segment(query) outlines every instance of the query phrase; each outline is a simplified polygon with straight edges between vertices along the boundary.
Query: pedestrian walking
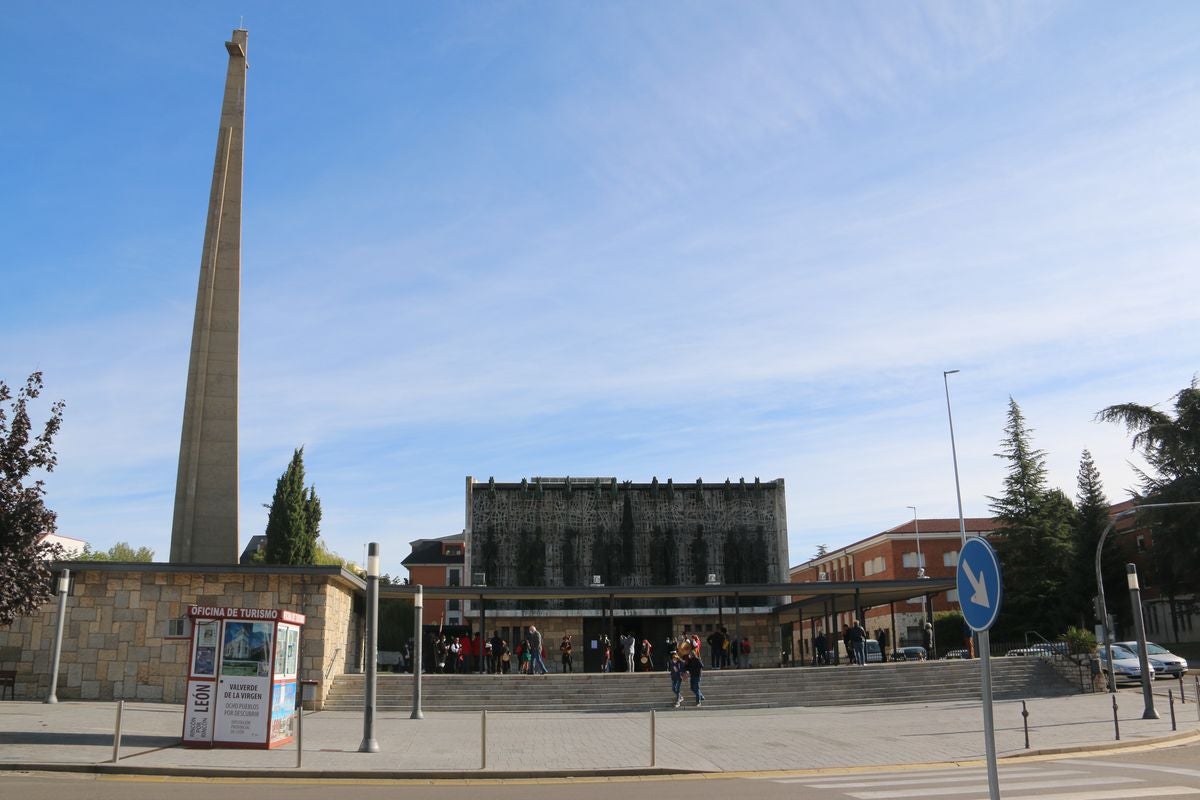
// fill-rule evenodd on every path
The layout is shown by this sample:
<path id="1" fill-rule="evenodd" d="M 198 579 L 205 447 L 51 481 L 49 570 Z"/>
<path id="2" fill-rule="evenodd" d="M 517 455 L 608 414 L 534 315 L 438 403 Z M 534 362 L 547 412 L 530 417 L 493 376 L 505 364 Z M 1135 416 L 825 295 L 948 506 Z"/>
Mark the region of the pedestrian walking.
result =
<path id="1" fill-rule="evenodd" d="M 689 656 L 686 662 L 685 668 L 689 676 L 689 680 L 690 688 L 696 699 L 696 707 L 702 706 L 704 696 L 701 690 L 701 682 L 704 665 L 697 651 L 693 651 Z"/>
<path id="2" fill-rule="evenodd" d="M 546 674 L 547 670 L 543 659 L 544 655 L 543 641 L 542 634 L 537 630 L 536 626 L 530 625 L 527 632 L 526 641 L 527 648 L 530 652 L 530 674 Z"/>
<path id="3" fill-rule="evenodd" d="M 677 651 L 673 651 L 670 656 L 668 668 L 671 681 L 671 685 L 674 696 L 674 707 L 679 708 L 682 702 L 681 690 L 683 675 L 686 670 L 686 666 L 684 660 L 680 658 Z"/>

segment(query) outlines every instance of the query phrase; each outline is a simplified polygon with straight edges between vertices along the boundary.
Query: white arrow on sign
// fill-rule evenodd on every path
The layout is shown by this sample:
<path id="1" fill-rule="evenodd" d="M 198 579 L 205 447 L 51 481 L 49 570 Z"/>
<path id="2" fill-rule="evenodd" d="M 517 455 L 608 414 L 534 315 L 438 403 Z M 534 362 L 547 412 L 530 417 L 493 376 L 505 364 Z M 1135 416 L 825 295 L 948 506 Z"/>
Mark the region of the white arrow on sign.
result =
<path id="1" fill-rule="evenodd" d="M 990 608 L 990 603 L 987 592 L 983 570 L 976 576 L 971 569 L 968 563 L 964 562 L 963 566 L 967 577 L 973 589 L 973 593 L 970 599 L 971 602 L 984 608 Z"/>

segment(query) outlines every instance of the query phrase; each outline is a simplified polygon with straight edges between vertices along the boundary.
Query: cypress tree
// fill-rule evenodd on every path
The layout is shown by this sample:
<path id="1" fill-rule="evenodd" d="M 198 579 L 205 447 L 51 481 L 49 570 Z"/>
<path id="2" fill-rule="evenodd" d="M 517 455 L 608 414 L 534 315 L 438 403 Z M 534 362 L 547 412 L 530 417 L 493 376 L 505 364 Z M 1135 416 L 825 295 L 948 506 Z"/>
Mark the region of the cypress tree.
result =
<path id="1" fill-rule="evenodd" d="M 303 461 L 303 447 L 295 450 L 291 461 L 278 481 L 272 501 L 269 505 L 268 519 L 266 531 L 265 561 L 270 564 L 310 565 L 316 562 L 320 520 L 322 515 L 320 502 L 315 491 L 315 486 L 304 489 L 305 473 Z"/>
<path id="2" fill-rule="evenodd" d="M 1078 514 L 1075 535 L 1076 560 L 1073 572 L 1076 579 L 1075 599 L 1080 627 L 1090 628 L 1094 617 L 1092 602 L 1097 593 L 1095 570 L 1095 554 L 1099 538 L 1109 521 L 1109 502 L 1104 491 L 1100 474 L 1088 450 L 1084 450 L 1081 457 L 1077 481 L 1078 488 L 1076 498 Z M 1108 612 L 1122 619 L 1128 618 L 1129 606 L 1124 565 L 1110 533 L 1110 539 L 1102 552 L 1101 565 Z"/>

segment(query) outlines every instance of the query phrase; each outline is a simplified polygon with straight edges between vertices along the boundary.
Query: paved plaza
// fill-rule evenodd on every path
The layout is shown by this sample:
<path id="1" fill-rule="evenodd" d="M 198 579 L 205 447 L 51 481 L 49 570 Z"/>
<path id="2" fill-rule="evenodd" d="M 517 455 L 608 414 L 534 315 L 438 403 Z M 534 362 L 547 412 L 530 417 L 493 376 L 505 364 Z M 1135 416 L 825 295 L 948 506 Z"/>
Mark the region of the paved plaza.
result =
<path id="1" fill-rule="evenodd" d="M 306 712 L 302 766 L 298 768 L 296 743 L 274 750 L 186 749 L 178 745 L 183 711 L 175 705 L 128 703 L 124 706 L 120 760 L 112 763 L 117 704 L 97 702 L 0 702 L 0 769 L 44 769 L 161 774 L 300 777 L 452 778 L 793 770 L 974 761 L 985 757 L 980 703 L 974 702 L 743 710 L 665 709 L 655 714 L 654 767 L 651 763 L 650 713 L 488 713 L 485 768 L 481 751 L 482 713 L 427 713 L 424 720 L 411 720 L 409 713 L 378 713 L 374 730 L 380 753 L 358 753 L 364 735 L 361 712 Z M 1175 706 L 1178 731 L 1173 731 L 1165 694 L 1158 702 L 1161 719 L 1144 721 L 1141 694 L 1125 690 L 1118 695 L 1120 742 L 1115 741 L 1111 697 L 1103 693 L 1028 700 L 1030 750 L 1026 750 L 1020 701 L 995 702 L 996 746 L 1001 758 L 1036 752 L 1078 751 L 1200 736 L 1195 702 Z"/>

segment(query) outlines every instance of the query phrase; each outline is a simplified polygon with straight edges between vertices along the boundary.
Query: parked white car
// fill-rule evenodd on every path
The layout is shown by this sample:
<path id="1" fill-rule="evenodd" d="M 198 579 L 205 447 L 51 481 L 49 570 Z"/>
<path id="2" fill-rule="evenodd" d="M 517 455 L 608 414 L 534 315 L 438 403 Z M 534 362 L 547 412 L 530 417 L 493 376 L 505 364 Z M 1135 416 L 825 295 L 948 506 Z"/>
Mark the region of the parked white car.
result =
<path id="1" fill-rule="evenodd" d="M 1164 647 L 1153 642 L 1147 642 L 1147 655 L 1155 671 L 1156 677 L 1160 678 L 1167 677 L 1176 679 L 1188 672 L 1188 662 L 1183 658 L 1172 653 Z M 1138 641 L 1125 641 L 1114 643 L 1138 655 Z"/>

